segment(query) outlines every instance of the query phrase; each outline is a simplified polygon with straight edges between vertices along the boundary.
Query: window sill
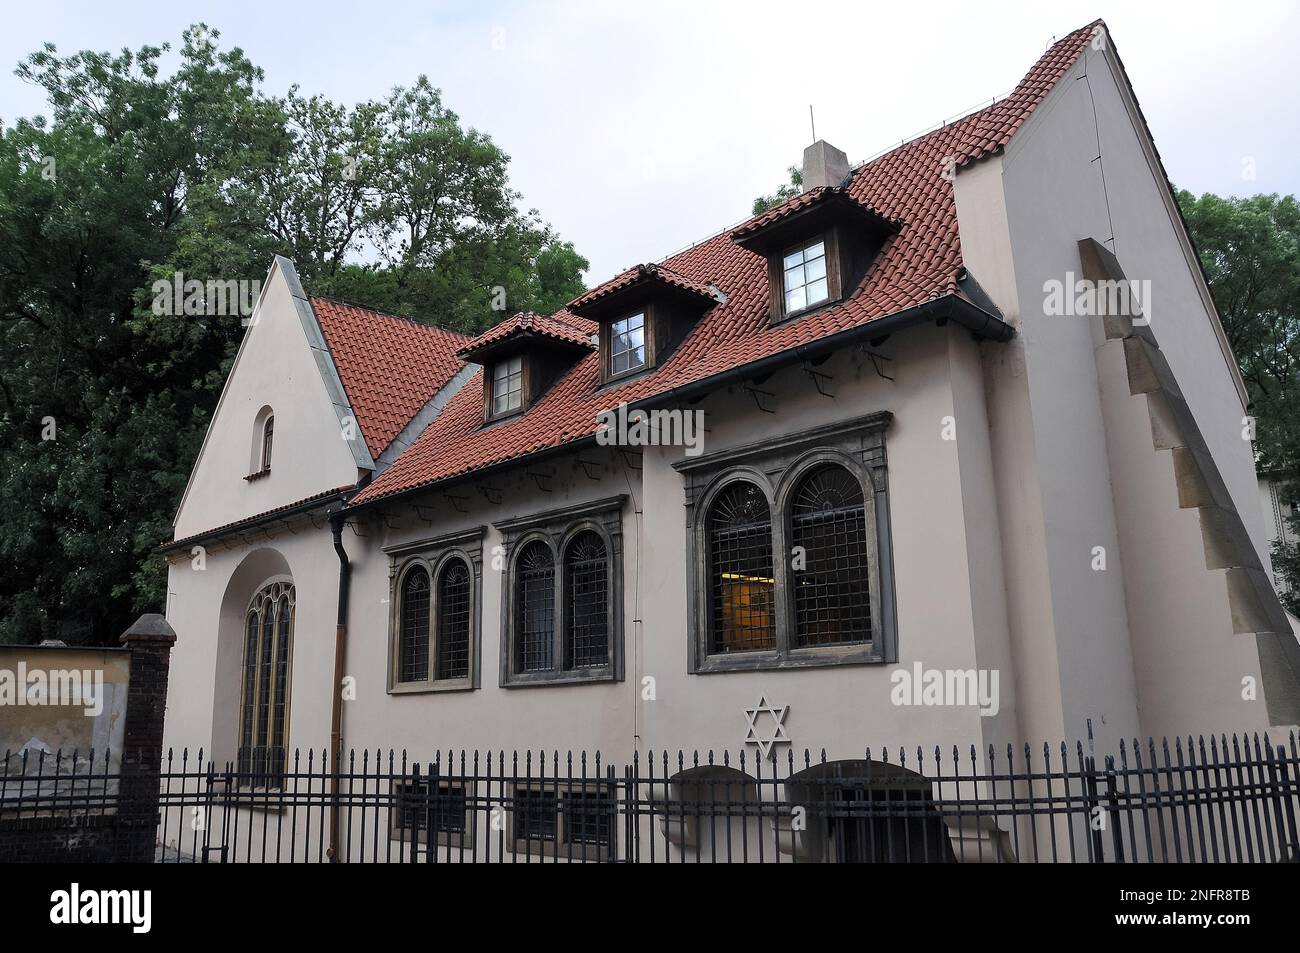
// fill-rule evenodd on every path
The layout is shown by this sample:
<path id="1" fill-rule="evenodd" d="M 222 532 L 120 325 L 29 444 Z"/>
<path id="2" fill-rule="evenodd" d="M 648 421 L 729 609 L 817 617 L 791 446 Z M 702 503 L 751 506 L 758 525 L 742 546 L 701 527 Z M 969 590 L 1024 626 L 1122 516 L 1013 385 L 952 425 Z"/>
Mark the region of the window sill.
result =
<path id="1" fill-rule="evenodd" d="M 507 675 L 501 682 L 502 688 L 526 688 L 599 683 L 611 683 L 623 681 L 621 677 L 617 676 L 609 666 L 587 670 L 570 670 L 535 672 Z"/>
<path id="2" fill-rule="evenodd" d="M 793 312 L 785 313 L 777 320 L 768 322 L 768 327 L 777 327 L 829 309 L 842 303 L 843 299 L 829 299 Z"/>
<path id="3" fill-rule="evenodd" d="M 286 810 L 283 801 L 285 797 L 293 797 L 281 788 L 257 788 L 239 787 L 234 792 L 216 797 L 216 802 L 232 808 L 250 810 L 266 814 L 283 814 Z"/>
<path id="4" fill-rule="evenodd" d="M 803 668 L 886 664 L 882 654 L 872 643 L 852 643 L 847 645 L 801 648 L 783 652 L 769 651 L 706 655 L 695 668 L 693 674 L 710 674 L 741 671 L 774 671 Z"/>
<path id="5" fill-rule="evenodd" d="M 566 842 L 561 843 L 553 839 L 533 839 L 515 838 L 511 847 L 511 852 L 517 855 L 525 855 L 569 861 L 593 862 L 614 860 L 612 845 L 579 844 Z"/>
<path id="6" fill-rule="evenodd" d="M 411 682 L 398 683 L 390 686 L 387 691 L 391 695 L 403 695 L 430 694 L 473 691 L 476 687 L 469 677 L 459 679 L 449 679 L 437 681 Z"/>
<path id="7" fill-rule="evenodd" d="M 466 832 L 449 832 L 441 831 L 436 834 L 435 846 L 453 851 L 473 851 L 474 847 L 473 838 Z M 394 844 L 402 844 L 409 848 L 412 844 L 412 834 L 408 831 L 390 831 L 389 840 Z M 428 849 L 427 834 L 421 831 L 416 833 L 414 842 L 415 846 Z"/>
<path id="8" fill-rule="evenodd" d="M 520 417 L 529 409 L 529 405 L 525 404 L 519 408 L 493 415 L 486 414 L 480 429 L 485 430 Z"/>
<path id="9" fill-rule="evenodd" d="M 657 364 L 648 364 L 631 370 L 622 372 L 618 375 L 610 377 L 602 375 L 596 386 L 596 392 L 618 389 L 628 384 L 639 380 L 654 373 L 662 365 Z"/>
<path id="10" fill-rule="evenodd" d="M 250 483 L 264 478 L 269 476 L 271 471 L 269 467 L 263 469 L 245 476 L 243 479 Z"/>
<path id="11" fill-rule="evenodd" d="M 646 374 L 654 369 L 649 363 L 621 371 L 616 374 L 610 373 L 605 375 L 600 383 L 601 387 L 610 387 L 623 384 Z"/>

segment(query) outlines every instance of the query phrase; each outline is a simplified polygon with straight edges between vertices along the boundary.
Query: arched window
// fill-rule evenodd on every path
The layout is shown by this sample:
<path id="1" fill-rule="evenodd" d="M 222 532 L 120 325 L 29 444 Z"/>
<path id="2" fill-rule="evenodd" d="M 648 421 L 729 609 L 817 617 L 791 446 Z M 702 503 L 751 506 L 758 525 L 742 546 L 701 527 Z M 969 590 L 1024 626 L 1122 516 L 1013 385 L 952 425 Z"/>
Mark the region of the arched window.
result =
<path id="1" fill-rule="evenodd" d="M 400 616 L 399 682 L 423 681 L 428 678 L 430 616 L 430 581 L 428 571 L 422 566 L 416 566 L 407 572 L 402 588 Z"/>
<path id="2" fill-rule="evenodd" d="M 241 723 L 239 744 L 241 773 L 249 770 L 250 761 L 253 744 L 253 732 L 256 721 L 255 713 L 257 660 L 260 646 L 260 618 L 255 604 L 247 613 L 242 686 Z"/>
<path id="3" fill-rule="evenodd" d="M 567 598 L 565 608 L 565 667 L 569 669 L 609 664 L 609 572 L 606 546 L 600 535 L 589 529 L 577 534 L 568 544 L 565 551 L 565 578 Z"/>
<path id="4" fill-rule="evenodd" d="M 710 591 L 710 639 L 712 652 L 724 652 L 775 649 L 774 583 L 771 514 L 769 504 L 759 487 L 747 481 L 737 481 L 726 486 L 711 504 L 707 519 L 708 583 Z"/>
<path id="5" fill-rule="evenodd" d="M 512 575 L 504 594 L 504 623 L 501 632 L 501 685 L 507 686 L 584 683 L 619 680 L 623 678 L 622 587 L 622 511 L 627 499 L 621 496 L 594 504 L 582 504 L 499 524 Z"/>
<path id="6" fill-rule="evenodd" d="M 285 746 L 289 708 L 289 692 L 295 598 L 295 591 L 292 583 L 278 582 L 263 588 L 251 600 L 246 616 L 238 763 L 242 782 L 254 786 L 274 786 L 280 784 L 285 762 Z"/>
<path id="7" fill-rule="evenodd" d="M 274 428 L 274 416 L 272 415 L 266 418 L 262 428 L 260 464 L 260 471 L 265 472 L 270 471 Z"/>
<path id="8" fill-rule="evenodd" d="M 869 544 L 865 514 L 865 501 L 860 482 L 843 466 L 831 464 L 812 469 L 800 482 L 793 495 L 791 506 L 792 545 L 803 555 L 802 565 L 796 561 L 792 574 L 795 618 L 794 645 L 798 647 L 869 641 L 871 637 Z"/>
<path id="9" fill-rule="evenodd" d="M 464 561 L 458 558 L 448 559 L 440 572 L 437 605 L 438 624 L 436 678 L 441 679 L 464 678 L 469 674 L 471 607 L 471 581 L 470 572 Z"/>
<path id="10" fill-rule="evenodd" d="M 518 557 L 516 572 L 516 650 L 519 672 L 549 671 L 553 665 L 554 621 L 554 561 L 550 548 L 538 539 L 527 545 Z"/>
<path id="11" fill-rule="evenodd" d="M 269 737 L 275 747 L 282 748 L 284 742 L 287 713 L 287 696 L 290 637 L 292 632 L 292 611 L 287 593 L 281 595 L 276 607 L 276 628 L 275 668 L 272 679 L 276 689 L 274 693 L 271 712 L 271 729 Z M 283 758 L 282 750 L 279 757 Z"/>

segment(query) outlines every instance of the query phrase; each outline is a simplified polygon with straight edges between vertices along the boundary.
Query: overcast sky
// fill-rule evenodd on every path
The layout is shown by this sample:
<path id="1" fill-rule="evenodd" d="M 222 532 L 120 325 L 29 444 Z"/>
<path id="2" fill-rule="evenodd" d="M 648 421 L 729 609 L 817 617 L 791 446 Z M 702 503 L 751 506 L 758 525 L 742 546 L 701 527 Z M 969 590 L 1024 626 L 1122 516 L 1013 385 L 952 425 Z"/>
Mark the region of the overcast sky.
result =
<path id="1" fill-rule="evenodd" d="M 637 2 L 398 2 L 389 0 L 92 2 L 6 4 L 0 62 L 9 68 L 46 41 L 66 52 L 176 42 L 186 24 L 202 21 L 222 32 L 222 46 L 239 45 L 266 72 L 265 91 L 280 96 L 292 84 L 346 103 L 377 97 L 426 73 L 464 122 L 487 132 L 512 156 L 512 185 L 591 261 L 590 285 L 638 262 L 656 260 L 747 216 L 753 197 L 778 185 L 810 139 L 808 106 L 815 106 L 817 133 L 858 161 L 1011 89 L 1051 40 L 1100 16 L 1107 20 L 1169 172 L 1178 186 L 1223 194 L 1300 193 L 1300 108 L 1296 104 L 1300 16 L 1294 3 L 994 3 L 648 0 Z M 46 111 L 43 97 L 6 68 L 0 76 L 0 120 Z M 1242 176 L 1245 159 L 1254 161 L 1255 179 Z"/>

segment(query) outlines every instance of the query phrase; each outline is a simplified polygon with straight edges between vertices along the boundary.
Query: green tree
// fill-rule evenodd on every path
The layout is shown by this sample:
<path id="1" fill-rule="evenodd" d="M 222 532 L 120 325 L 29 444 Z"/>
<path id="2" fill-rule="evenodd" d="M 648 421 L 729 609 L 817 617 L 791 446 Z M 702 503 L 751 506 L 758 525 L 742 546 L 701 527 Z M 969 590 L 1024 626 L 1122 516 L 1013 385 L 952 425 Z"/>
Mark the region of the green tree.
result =
<path id="1" fill-rule="evenodd" d="M 1224 198 L 1210 193 L 1197 197 L 1182 189 L 1176 194 L 1203 265 L 1228 338 L 1247 387 L 1251 413 L 1255 418 L 1258 465 L 1283 483 L 1282 492 L 1294 499 L 1300 486 L 1300 206 L 1294 196 L 1258 195 L 1245 198 Z M 1278 546 L 1274 553 L 1275 567 L 1290 589 L 1284 598 L 1292 612 L 1300 613 L 1300 554 L 1295 547 Z"/>
<path id="2" fill-rule="evenodd" d="M 778 187 L 776 191 L 770 196 L 759 196 L 754 200 L 751 210 L 751 215 L 758 215 L 794 197 L 802 192 L 802 173 L 800 167 L 791 165 L 788 169 L 789 182 Z"/>
<path id="3" fill-rule="evenodd" d="M 158 65 L 168 46 L 62 56 L 49 45 L 19 65 L 18 76 L 45 89 L 51 115 L 18 120 L 0 134 L 0 486 L 7 512 L 0 524 L 0 642 L 56 637 L 75 643 L 112 642 L 136 613 L 164 606 L 166 568 L 155 548 L 169 536 L 173 514 L 243 330 L 238 316 L 155 314 L 151 286 L 157 278 L 262 279 L 274 253 L 294 257 L 309 289 L 450 327 L 477 331 L 504 316 L 490 310 L 492 288 L 505 287 L 510 308 L 555 308 L 581 291 L 585 260 L 552 233 L 535 211 L 521 211 L 507 181 L 508 158 L 483 134 L 463 129 L 425 78 L 383 100 L 346 107 L 292 90 L 280 98 L 262 92 L 263 73 L 237 48 L 221 50 L 218 33 L 200 24 L 182 33 L 176 69 L 165 76 Z"/>

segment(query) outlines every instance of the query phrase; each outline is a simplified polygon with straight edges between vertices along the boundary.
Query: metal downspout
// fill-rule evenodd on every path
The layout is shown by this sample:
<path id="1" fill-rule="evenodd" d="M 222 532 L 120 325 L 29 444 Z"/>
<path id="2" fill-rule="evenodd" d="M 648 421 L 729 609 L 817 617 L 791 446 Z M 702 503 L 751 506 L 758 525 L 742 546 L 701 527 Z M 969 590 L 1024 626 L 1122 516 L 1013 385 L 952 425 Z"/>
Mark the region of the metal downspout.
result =
<path id="1" fill-rule="evenodd" d="M 330 753 L 333 763 L 330 784 L 330 827 L 328 857 L 331 862 L 339 862 L 339 805 L 340 763 L 342 752 L 342 707 L 341 686 L 344 675 L 346 652 L 348 610 L 351 570 L 351 563 L 342 542 L 342 532 L 345 520 L 341 513 L 335 513 L 330 519 L 334 547 L 339 559 L 338 603 L 336 627 L 331 710 Z"/>

